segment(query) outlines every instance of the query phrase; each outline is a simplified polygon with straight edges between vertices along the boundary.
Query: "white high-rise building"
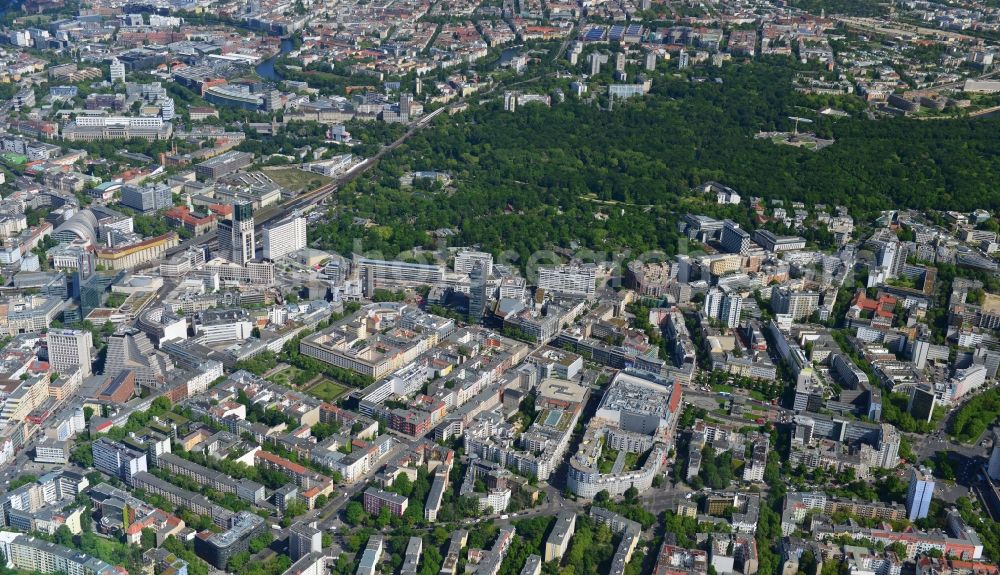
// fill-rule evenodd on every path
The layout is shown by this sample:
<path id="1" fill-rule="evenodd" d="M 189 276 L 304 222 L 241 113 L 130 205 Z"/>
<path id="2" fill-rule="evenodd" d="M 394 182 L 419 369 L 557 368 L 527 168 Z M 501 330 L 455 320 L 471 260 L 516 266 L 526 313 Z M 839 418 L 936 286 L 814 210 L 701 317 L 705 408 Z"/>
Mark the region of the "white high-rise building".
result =
<path id="1" fill-rule="evenodd" d="M 307 239 L 307 220 L 298 214 L 292 216 L 265 228 L 263 232 L 263 259 L 276 260 L 292 252 L 306 247 Z"/>
<path id="2" fill-rule="evenodd" d="M 656 67 L 656 52 L 647 52 L 645 59 L 645 69 L 648 71 L 655 71 Z"/>
<path id="3" fill-rule="evenodd" d="M 729 328 L 734 328 L 739 324 L 742 307 L 743 297 L 737 294 L 729 294 L 717 289 L 712 289 L 707 294 L 705 300 L 703 310 L 706 316 L 710 318 L 719 320 L 722 324 Z"/>
<path id="4" fill-rule="evenodd" d="M 935 487 L 935 481 L 929 470 L 924 468 L 913 468 L 911 471 L 910 482 L 907 495 L 906 504 L 908 518 L 911 522 L 928 516 L 929 507 L 932 500 Z"/>
<path id="5" fill-rule="evenodd" d="M 127 447 L 121 443 L 102 438 L 90 444 L 94 461 L 94 467 L 103 472 L 120 479 L 127 485 L 132 486 L 132 479 L 136 473 L 147 471 L 147 453 Z"/>
<path id="6" fill-rule="evenodd" d="M 993 446 L 988 465 L 988 475 L 995 481 L 1000 481 L 1000 428 L 995 427 L 992 431 Z"/>
<path id="7" fill-rule="evenodd" d="M 175 118 L 175 104 L 172 98 L 164 97 L 156 101 L 160 106 L 160 116 L 165 121 L 169 121 Z"/>
<path id="8" fill-rule="evenodd" d="M 248 203 L 233 205 L 233 212 L 231 218 L 220 221 L 218 227 L 218 237 L 220 253 L 222 257 L 240 265 L 244 265 L 255 258 L 254 220 L 252 214 L 252 205 Z"/>
<path id="9" fill-rule="evenodd" d="M 110 79 L 112 83 L 117 82 L 125 82 L 125 65 L 117 58 L 113 58 L 110 65 Z"/>
<path id="10" fill-rule="evenodd" d="M 459 252 L 455 255 L 454 266 L 454 272 L 460 274 L 467 275 L 471 273 L 477 262 L 483 263 L 485 267 L 485 274 L 487 278 L 492 275 L 493 261 L 492 254 L 485 252 L 468 250 Z"/>
<path id="11" fill-rule="evenodd" d="M 57 372 L 66 372 L 76 367 L 80 367 L 84 378 L 92 375 L 91 364 L 91 358 L 92 336 L 91 332 L 84 330 L 60 329 L 53 329 L 47 333 L 49 362 L 52 369 Z"/>
<path id="12" fill-rule="evenodd" d="M 819 308 L 819 292 L 801 292 L 793 291 L 788 288 L 780 288 L 772 290 L 771 301 L 772 310 L 777 314 L 786 314 L 791 315 L 793 320 L 801 320 L 810 316 Z"/>
<path id="13" fill-rule="evenodd" d="M 570 265 L 552 266 L 539 266 L 538 271 L 538 287 L 547 291 L 563 295 L 591 298 L 596 295 L 596 266 L 592 265 L 577 266 Z"/>
<path id="14" fill-rule="evenodd" d="M 314 525 L 305 523 L 297 523 L 290 528 L 289 533 L 288 554 L 295 561 L 310 553 L 322 551 L 322 532 L 317 529 Z"/>
<path id="15" fill-rule="evenodd" d="M 686 50 L 681 50 L 679 54 L 678 61 L 678 69 L 685 69 L 689 67 L 690 61 L 690 56 Z"/>

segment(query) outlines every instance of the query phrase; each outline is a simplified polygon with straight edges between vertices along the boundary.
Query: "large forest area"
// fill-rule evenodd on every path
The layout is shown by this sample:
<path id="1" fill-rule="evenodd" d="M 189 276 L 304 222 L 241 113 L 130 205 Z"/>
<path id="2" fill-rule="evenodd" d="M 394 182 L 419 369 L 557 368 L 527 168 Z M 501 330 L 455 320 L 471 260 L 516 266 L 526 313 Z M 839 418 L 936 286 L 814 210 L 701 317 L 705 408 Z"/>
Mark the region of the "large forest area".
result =
<path id="1" fill-rule="evenodd" d="M 569 246 L 573 243 L 607 252 L 628 247 L 633 253 L 651 249 L 676 250 L 676 221 L 691 199 L 690 188 L 711 179 L 732 186 L 743 195 L 848 206 L 856 219 L 863 220 L 883 209 L 903 207 L 966 210 L 977 208 L 1000 209 L 1000 136 L 1000 118 L 923 121 L 902 118 L 871 120 L 856 112 L 852 118 L 832 119 L 814 112 L 825 103 L 820 97 L 797 94 L 791 87 L 793 68 L 784 63 L 757 61 L 708 70 L 711 76 L 698 79 L 669 73 L 655 80 L 650 95 L 627 102 L 616 101 L 612 111 L 572 97 L 548 107 L 534 103 L 506 113 L 496 98 L 456 116 L 443 115 L 386 158 L 372 174 L 341 189 L 331 217 L 314 231 L 320 246 L 349 254 L 359 237 L 364 251 L 377 250 L 390 257 L 413 246 L 433 246 L 429 230 L 457 228 L 454 245 L 479 244 L 492 251 L 515 250 L 524 258 L 538 249 Z M 792 130 L 791 116 L 807 115 L 811 110 L 817 135 L 837 139 L 835 144 L 820 151 L 775 144 L 768 139 L 754 139 L 758 131 Z M 446 171 L 454 180 L 447 188 L 429 186 L 401 187 L 399 177 L 411 170 Z M 366 229 L 351 224 L 354 217 L 371 218 L 377 225 Z M 842 99 L 833 104 L 852 105 Z"/>

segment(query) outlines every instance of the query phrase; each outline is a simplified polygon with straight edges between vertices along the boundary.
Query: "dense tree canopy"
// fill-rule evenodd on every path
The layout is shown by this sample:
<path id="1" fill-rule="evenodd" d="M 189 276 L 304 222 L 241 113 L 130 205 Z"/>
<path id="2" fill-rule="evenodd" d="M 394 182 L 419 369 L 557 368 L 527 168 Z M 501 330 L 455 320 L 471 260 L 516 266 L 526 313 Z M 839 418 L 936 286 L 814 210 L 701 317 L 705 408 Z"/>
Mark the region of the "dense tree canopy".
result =
<path id="1" fill-rule="evenodd" d="M 1000 196 L 992 185 L 1000 171 L 1000 139 L 994 137 L 1000 120 L 991 118 L 923 122 L 910 119 L 871 120 L 859 117 L 836 120 L 816 114 L 809 128 L 837 143 L 818 152 L 754 138 L 759 131 L 792 130 L 790 115 L 804 115 L 803 106 L 817 107 L 813 101 L 791 89 L 793 66 L 760 61 L 714 69 L 719 81 L 694 82 L 686 78 L 657 78 L 649 97 L 616 104 L 612 112 L 572 98 L 552 106 L 528 105 L 508 114 L 496 101 L 472 109 L 457 118 L 440 118 L 386 158 L 372 174 L 341 189 L 331 218 L 315 230 L 320 246 L 343 252 L 375 250 L 390 258 L 411 247 L 435 245 L 430 230 L 457 228 L 456 244 L 481 244 L 492 251 L 515 250 L 522 264 L 532 252 L 549 247 L 568 247 L 573 242 L 606 252 L 628 247 L 634 252 L 657 248 L 673 253 L 677 248 L 676 219 L 690 200 L 690 188 L 713 179 L 727 184 L 745 195 L 850 206 L 855 217 L 864 218 L 886 208 L 902 206 L 959 209 L 1000 208 Z M 446 171 L 454 180 L 447 189 L 432 191 L 400 186 L 399 177 L 412 170 Z M 355 217 L 371 218 L 376 226 L 355 225 Z"/>

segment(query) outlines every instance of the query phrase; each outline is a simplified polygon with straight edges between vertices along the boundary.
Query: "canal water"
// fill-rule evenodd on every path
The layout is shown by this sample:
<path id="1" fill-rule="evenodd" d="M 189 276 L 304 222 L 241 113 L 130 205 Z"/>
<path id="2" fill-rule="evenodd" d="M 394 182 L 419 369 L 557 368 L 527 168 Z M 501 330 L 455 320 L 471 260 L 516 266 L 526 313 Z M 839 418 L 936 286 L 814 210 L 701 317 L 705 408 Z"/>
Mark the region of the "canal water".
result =
<path id="1" fill-rule="evenodd" d="M 275 71 L 274 66 L 275 61 L 279 58 L 290 52 L 293 48 L 293 43 L 291 39 L 284 37 L 281 41 L 279 54 L 263 62 L 256 67 L 256 71 L 262 78 L 273 81 L 280 81 L 281 79 Z"/>

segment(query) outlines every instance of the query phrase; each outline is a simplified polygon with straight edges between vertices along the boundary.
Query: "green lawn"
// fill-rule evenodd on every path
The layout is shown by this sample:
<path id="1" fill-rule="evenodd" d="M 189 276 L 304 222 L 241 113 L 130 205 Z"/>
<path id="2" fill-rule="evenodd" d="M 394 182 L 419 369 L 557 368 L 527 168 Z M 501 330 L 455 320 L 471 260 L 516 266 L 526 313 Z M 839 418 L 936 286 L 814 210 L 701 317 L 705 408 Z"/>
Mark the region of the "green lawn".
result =
<path id="1" fill-rule="evenodd" d="M 270 170 L 265 170 L 264 173 L 271 177 L 275 182 L 289 190 L 302 192 L 311 190 L 321 186 L 331 181 L 331 178 L 319 174 L 307 172 L 293 167 Z"/>
<path id="2" fill-rule="evenodd" d="M 329 379 L 324 379 L 306 391 L 317 398 L 325 401 L 332 402 L 350 391 L 350 388 L 337 383 Z"/>
<path id="3" fill-rule="evenodd" d="M 284 369 L 267 377 L 267 380 L 279 385 L 294 387 L 295 385 L 295 378 L 302 371 L 294 366 L 289 366 Z"/>

